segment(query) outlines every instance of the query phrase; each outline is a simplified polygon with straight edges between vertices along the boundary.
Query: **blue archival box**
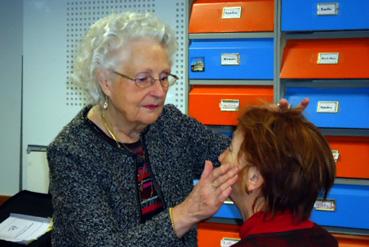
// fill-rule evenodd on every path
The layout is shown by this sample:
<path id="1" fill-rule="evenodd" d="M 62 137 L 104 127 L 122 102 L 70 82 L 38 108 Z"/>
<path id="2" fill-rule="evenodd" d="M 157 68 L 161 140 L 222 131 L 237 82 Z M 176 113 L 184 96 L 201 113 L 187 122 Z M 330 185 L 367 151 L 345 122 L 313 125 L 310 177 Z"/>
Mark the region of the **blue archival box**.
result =
<path id="1" fill-rule="evenodd" d="M 312 31 L 335 30 L 354 30 L 369 29 L 369 0 L 334 0 L 336 1 L 328 0 L 282 0 L 282 31 Z"/>
<path id="2" fill-rule="evenodd" d="M 301 100 L 307 97 L 310 99 L 310 103 L 303 113 L 307 118 L 316 125 L 321 128 L 334 128 L 365 129 L 369 128 L 369 87 L 352 87 L 354 88 L 346 87 L 333 88 L 327 87 L 322 88 L 310 87 L 287 87 L 285 98 L 294 106 L 298 105 Z"/>
<path id="3" fill-rule="evenodd" d="M 273 38 L 258 38 L 256 39 L 196 39 L 191 41 L 189 51 L 189 75 L 190 79 L 233 79 L 272 80 L 274 74 L 273 69 L 274 51 Z"/>

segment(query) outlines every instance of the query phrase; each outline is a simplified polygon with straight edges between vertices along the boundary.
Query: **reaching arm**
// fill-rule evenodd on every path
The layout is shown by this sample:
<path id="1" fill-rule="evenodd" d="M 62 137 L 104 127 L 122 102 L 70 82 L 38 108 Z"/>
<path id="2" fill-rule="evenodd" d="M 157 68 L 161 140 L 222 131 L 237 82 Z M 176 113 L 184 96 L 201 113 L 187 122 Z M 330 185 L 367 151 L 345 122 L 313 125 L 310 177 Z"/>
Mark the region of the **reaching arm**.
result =
<path id="1" fill-rule="evenodd" d="M 196 224 L 205 219 L 213 215 L 222 205 L 224 201 L 228 198 L 231 193 L 231 186 L 236 182 L 238 173 L 240 168 L 238 167 L 225 166 L 214 168 L 210 161 L 206 161 L 205 167 L 198 184 L 194 188 L 188 197 L 181 203 L 173 208 L 173 215 L 172 219 L 173 227 L 178 237 L 181 237 Z"/>

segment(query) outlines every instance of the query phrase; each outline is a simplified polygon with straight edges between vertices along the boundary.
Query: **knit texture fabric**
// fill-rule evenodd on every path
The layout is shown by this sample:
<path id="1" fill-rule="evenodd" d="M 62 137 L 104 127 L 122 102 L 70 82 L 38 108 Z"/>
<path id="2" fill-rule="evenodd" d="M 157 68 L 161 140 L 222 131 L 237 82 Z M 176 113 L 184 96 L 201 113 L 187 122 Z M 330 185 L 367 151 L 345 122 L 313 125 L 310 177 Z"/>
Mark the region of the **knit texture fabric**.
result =
<path id="1" fill-rule="evenodd" d="M 72 121 L 65 126 L 48 148 L 47 154 L 50 171 L 50 189 L 54 210 L 54 230 L 52 234 L 52 240 L 53 246 L 100 246 L 197 246 L 197 231 L 195 227 L 180 239 L 176 237 L 171 224 L 168 209 L 183 201 L 193 188 L 193 179 L 200 177 L 206 158 L 218 165 L 218 156 L 229 144 L 230 140 L 211 131 L 195 120 L 183 114 L 172 105 L 166 105 L 159 119 L 147 128 L 142 138 L 146 154 L 149 160 L 153 175 L 160 188 L 163 195 L 165 209 L 147 222 L 140 224 L 140 207 L 136 181 L 136 156 L 126 150 L 118 148 L 115 142 L 106 135 L 86 118 L 91 105 L 82 109 Z"/>

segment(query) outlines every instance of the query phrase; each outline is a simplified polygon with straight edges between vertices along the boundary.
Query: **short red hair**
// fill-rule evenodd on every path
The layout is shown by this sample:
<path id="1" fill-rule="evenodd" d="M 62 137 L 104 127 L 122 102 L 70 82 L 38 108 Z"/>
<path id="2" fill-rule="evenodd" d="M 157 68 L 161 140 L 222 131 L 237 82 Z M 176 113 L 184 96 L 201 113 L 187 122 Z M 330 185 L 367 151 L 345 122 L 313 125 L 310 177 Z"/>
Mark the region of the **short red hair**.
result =
<path id="1" fill-rule="evenodd" d="M 282 212 L 287 210 L 291 211 L 298 220 L 305 220 L 309 218 L 315 201 L 321 192 L 326 199 L 327 194 L 334 182 L 336 170 L 336 167 L 331 150 L 327 141 L 316 126 L 305 118 L 299 109 L 278 110 L 265 106 L 260 107 L 256 106 L 248 109 L 240 116 L 238 129 L 243 137 L 243 141 L 238 155 L 244 157 L 250 165 L 255 166 L 261 174 L 264 180 L 261 191 L 265 201 L 265 211 L 274 214 L 278 212 Z"/>

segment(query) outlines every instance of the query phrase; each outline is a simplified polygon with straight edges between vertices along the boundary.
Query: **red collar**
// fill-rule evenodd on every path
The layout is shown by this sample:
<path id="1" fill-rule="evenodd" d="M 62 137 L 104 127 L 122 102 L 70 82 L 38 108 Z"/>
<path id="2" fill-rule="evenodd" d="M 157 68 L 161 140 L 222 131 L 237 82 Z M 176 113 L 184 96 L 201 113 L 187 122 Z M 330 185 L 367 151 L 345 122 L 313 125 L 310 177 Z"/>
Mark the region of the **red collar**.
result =
<path id="1" fill-rule="evenodd" d="M 293 219 L 293 215 L 290 213 L 279 213 L 274 216 L 274 218 L 266 218 L 264 212 L 258 212 L 248 219 L 244 223 L 240 229 L 240 235 L 242 239 L 255 234 L 277 232 L 282 232 L 300 229 L 310 228 L 314 226 L 314 223 L 308 220 L 296 224 Z"/>

